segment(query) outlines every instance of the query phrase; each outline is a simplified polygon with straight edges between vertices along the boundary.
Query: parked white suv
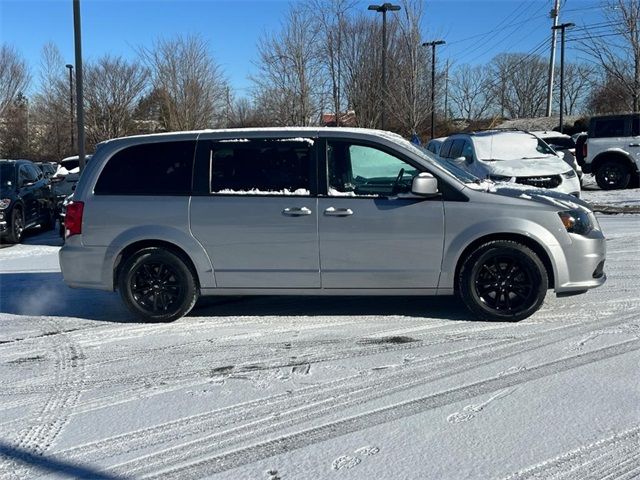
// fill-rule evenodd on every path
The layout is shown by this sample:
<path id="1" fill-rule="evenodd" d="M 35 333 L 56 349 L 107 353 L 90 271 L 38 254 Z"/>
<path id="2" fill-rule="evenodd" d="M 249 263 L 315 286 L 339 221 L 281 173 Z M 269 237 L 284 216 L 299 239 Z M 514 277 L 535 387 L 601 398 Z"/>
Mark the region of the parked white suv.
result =
<path id="1" fill-rule="evenodd" d="M 587 173 L 593 173 L 599 187 L 606 190 L 615 189 L 621 189 L 638 186 L 640 166 L 640 114 L 633 114 L 591 117 L 586 148 L 585 162 L 582 170 Z"/>
<path id="2" fill-rule="evenodd" d="M 474 133 L 457 134 L 449 136 L 440 149 L 439 157 L 455 164 L 479 178 L 502 182 L 511 182 L 534 187 L 550 189 L 580 197 L 580 183 L 575 170 L 567 165 L 563 159 L 541 139 L 528 132 L 515 130 L 491 130 Z"/>

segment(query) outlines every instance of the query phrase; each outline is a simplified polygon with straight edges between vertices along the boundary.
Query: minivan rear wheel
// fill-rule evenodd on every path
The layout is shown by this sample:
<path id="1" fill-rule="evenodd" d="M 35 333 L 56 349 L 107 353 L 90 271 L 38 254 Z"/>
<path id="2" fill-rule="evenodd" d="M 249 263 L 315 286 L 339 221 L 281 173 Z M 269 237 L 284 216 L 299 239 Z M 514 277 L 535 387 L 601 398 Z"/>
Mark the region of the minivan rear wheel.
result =
<path id="1" fill-rule="evenodd" d="M 175 254 L 165 249 L 153 247 L 138 251 L 125 260 L 120 271 L 118 279 L 118 285 L 121 296 L 127 308 L 144 321 L 151 322 L 171 322 L 187 314 L 193 307 L 199 295 L 197 284 L 193 273 L 181 258 Z"/>
<path id="2" fill-rule="evenodd" d="M 545 267 L 537 255 L 527 247 L 514 241 L 491 241 L 480 246 L 467 257 L 460 270 L 458 281 L 458 291 L 467 307 L 480 319 L 496 321 L 518 321 L 528 317 L 537 311 L 543 303 L 548 287 L 548 279 Z"/>

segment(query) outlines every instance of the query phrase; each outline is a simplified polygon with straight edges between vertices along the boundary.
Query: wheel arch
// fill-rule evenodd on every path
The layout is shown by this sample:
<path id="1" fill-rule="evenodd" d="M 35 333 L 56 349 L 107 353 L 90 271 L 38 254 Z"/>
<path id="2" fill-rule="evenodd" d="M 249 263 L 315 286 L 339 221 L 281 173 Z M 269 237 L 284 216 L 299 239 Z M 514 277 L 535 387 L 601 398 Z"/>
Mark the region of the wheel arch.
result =
<path id="1" fill-rule="evenodd" d="M 169 241 L 156 239 L 146 239 L 133 242 L 125 247 L 116 255 L 113 267 L 113 290 L 116 290 L 117 285 L 122 266 L 127 258 L 139 251 L 148 248 L 162 248 L 176 255 L 182 260 L 192 273 L 196 282 L 197 289 L 200 289 L 201 285 L 200 277 L 193 261 L 186 251 L 179 246 Z"/>
<path id="2" fill-rule="evenodd" d="M 595 173 L 600 167 L 604 163 L 608 161 L 613 161 L 621 163 L 629 167 L 631 172 L 636 175 L 638 174 L 638 167 L 634 161 L 623 151 L 610 150 L 601 153 L 596 156 L 592 162 L 592 171 Z"/>
<path id="3" fill-rule="evenodd" d="M 549 288 L 552 289 L 555 287 L 555 273 L 553 264 L 548 253 L 542 245 L 535 239 L 525 235 L 516 233 L 495 233 L 484 235 L 475 239 L 465 247 L 457 259 L 454 273 L 453 282 L 454 292 L 458 293 L 458 279 L 463 263 L 477 248 L 486 243 L 493 241 L 512 241 L 528 247 L 536 254 L 543 264 L 545 268 L 548 280 Z"/>

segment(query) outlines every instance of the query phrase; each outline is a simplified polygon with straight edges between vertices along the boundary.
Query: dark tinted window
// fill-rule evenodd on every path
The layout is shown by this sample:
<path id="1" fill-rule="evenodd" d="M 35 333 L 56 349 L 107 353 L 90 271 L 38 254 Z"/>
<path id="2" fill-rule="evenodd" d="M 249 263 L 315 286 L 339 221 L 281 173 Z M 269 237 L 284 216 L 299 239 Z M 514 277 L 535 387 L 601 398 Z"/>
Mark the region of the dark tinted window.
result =
<path id="1" fill-rule="evenodd" d="M 211 193 L 229 194 L 242 193 L 276 195 L 307 195 L 311 194 L 312 162 L 311 151 L 313 143 L 312 139 L 269 139 L 265 140 L 225 141 L 212 142 L 210 153 L 211 184 L 210 189 Z"/>
<path id="2" fill-rule="evenodd" d="M 15 185 L 15 165 L 12 163 L 0 163 L 0 184 L 5 185 Z"/>
<path id="3" fill-rule="evenodd" d="M 440 156 L 443 158 L 449 158 L 449 153 L 451 148 L 452 142 L 453 144 L 452 140 L 446 140 L 440 150 Z"/>
<path id="4" fill-rule="evenodd" d="M 466 140 L 465 139 L 462 151 L 462 156 L 464 156 L 466 161 L 470 163 L 472 162 L 473 158 L 473 149 L 470 141 Z"/>
<path id="5" fill-rule="evenodd" d="M 448 157 L 449 158 L 455 159 L 461 157 L 465 141 L 464 139 L 456 139 L 453 143 L 450 151 Z"/>
<path id="6" fill-rule="evenodd" d="M 640 117 L 637 116 L 632 118 L 632 136 L 640 136 Z"/>
<path id="7" fill-rule="evenodd" d="M 573 139 L 565 137 L 550 137 L 548 138 L 544 138 L 543 140 L 554 149 L 568 149 L 576 147 Z"/>
<path id="8" fill-rule="evenodd" d="M 191 193 L 191 187 L 195 141 L 178 141 L 143 144 L 129 147 L 116 153 L 107 163 L 99 178 L 95 188 L 95 194 L 126 195 L 182 195 Z"/>
<path id="9" fill-rule="evenodd" d="M 625 136 L 625 118 L 611 118 L 609 119 L 598 119 L 594 121 L 594 127 L 593 136 L 598 138 L 607 137 L 620 137 Z"/>
<path id="10" fill-rule="evenodd" d="M 29 182 L 30 183 L 34 182 L 38 180 L 38 174 L 34 168 L 26 164 L 22 164 L 19 169 L 19 176 L 21 181 Z"/>

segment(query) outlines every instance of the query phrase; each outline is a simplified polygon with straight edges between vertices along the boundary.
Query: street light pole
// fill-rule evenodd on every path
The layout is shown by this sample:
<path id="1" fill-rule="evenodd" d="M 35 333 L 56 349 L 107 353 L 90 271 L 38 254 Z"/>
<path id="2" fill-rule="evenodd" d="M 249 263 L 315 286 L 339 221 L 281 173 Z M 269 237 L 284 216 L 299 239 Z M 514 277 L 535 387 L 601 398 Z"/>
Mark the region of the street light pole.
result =
<path id="1" fill-rule="evenodd" d="M 69 71 L 69 80 L 70 98 L 69 96 L 70 102 L 70 133 L 71 131 L 70 144 L 72 152 L 74 148 L 74 126 L 73 128 L 74 120 L 73 89 L 73 64 L 67 64 L 66 67 Z"/>
<path id="2" fill-rule="evenodd" d="M 564 23 L 551 28 L 555 30 L 560 29 L 561 31 L 561 49 L 560 72 L 560 112 L 559 116 L 560 128 L 560 133 L 563 133 L 564 98 L 564 68 L 565 46 L 565 32 L 566 28 L 570 28 L 576 25 L 572 23 Z"/>
<path id="3" fill-rule="evenodd" d="M 79 165 L 80 171 L 84 170 L 85 162 L 85 146 L 84 123 L 83 90 L 83 75 L 82 58 L 81 35 L 80 0 L 73 0 L 74 33 L 75 51 L 76 77 L 77 121 L 78 135 L 77 134 Z"/>
<path id="4" fill-rule="evenodd" d="M 435 138 L 435 79 L 436 51 L 436 45 L 442 45 L 446 43 L 444 40 L 436 40 L 438 41 L 426 42 L 421 45 L 424 47 L 432 47 L 432 61 L 431 84 L 431 109 L 432 107 L 431 116 L 431 139 Z"/>
<path id="5" fill-rule="evenodd" d="M 381 129 L 385 130 L 385 119 L 387 87 L 386 64 L 387 49 L 386 20 L 386 15 L 387 11 L 398 11 L 402 8 L 398 5 L 394 5 L 390 3 L 385 3 L 381 5 L 369 5 L 368 9 L 382 14 L 382 109 L 380 119 L 381 117 Z"/>

